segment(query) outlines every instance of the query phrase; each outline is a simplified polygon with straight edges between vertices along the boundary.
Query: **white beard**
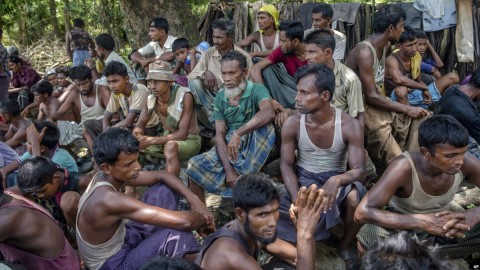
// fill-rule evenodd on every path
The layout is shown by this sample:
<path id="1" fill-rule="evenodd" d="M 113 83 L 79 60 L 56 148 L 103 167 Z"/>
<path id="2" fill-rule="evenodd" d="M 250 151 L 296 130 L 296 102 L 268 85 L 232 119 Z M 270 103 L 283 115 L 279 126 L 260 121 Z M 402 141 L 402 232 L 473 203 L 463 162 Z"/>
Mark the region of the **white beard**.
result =
<path id="1" fill-rule="evenodd" d="M 237 87 L 231 88 L 226 88 L 228 87 L 224 86 L 224 93 L 225 97 L 229 99 L 233 99 L 241 95 L 245 89 L 246 87 L 246 82 L 244 79 Z"/>

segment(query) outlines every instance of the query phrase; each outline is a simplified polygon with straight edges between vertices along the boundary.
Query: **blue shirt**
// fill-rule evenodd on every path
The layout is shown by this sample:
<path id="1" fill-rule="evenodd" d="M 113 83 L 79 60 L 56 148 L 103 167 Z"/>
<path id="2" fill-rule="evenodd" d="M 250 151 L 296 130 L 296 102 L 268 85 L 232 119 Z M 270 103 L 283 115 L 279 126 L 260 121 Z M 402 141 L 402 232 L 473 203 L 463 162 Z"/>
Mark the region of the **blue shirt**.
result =
<path id="1" fill-rule="evenodd" d="M 60 166 L 64 168 L 69 172 L 78 172 L 78 167 L 75 161 L 72 157 L 66 150 L 59 148 L 55 151 L 55 152 L 51 158 L 51 160 Z M 19 163 L 20 163 L 33 156 L 28 152 L 27 152 L 18 159 Z"/>

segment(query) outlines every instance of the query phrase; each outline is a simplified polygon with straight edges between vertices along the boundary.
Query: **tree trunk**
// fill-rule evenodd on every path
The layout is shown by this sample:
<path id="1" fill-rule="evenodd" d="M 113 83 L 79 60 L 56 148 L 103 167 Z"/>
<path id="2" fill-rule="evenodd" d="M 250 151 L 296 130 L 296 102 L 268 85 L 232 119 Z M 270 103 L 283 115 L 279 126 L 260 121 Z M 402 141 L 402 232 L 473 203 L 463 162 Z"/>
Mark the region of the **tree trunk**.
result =
<path id="1" fill-rule="evenodd" d="M 192 45 L 199 41 L 199 36 L 194 17 L 186 0 L 120 0 L 120 6 L 124 14 L 125 21 L 127 26 L 130 30 L 130 34 L 129 38 L 132 43 L 132 48 L 140 48 L 147 44 L 150 40 L 148 36 L 149 26 L 149 22 L 154 18 L 159 17 L 163 17 L 168 20 L 170 27 L 169 34 L 178 37 L 186 37 Z"/>
<path id="2" fill-rule="evenodd" d="M 71 27 L 70 12 L 70 1 L 68 0 L 64 0 L 64 4 L 63 15 L 65 27 L 65 32 L 67 32 L 71 30 L 72 26 Z"/>
<path id="3" fill-rule="evenodd" d="M 56 3 L 55 0 L 49 0 L 49 6 L 50 20 L 54 30 L 54 34 L 58 37 L 61 37 L 61 33 L 58 20 L 57 17 L 56 7 Z"/>

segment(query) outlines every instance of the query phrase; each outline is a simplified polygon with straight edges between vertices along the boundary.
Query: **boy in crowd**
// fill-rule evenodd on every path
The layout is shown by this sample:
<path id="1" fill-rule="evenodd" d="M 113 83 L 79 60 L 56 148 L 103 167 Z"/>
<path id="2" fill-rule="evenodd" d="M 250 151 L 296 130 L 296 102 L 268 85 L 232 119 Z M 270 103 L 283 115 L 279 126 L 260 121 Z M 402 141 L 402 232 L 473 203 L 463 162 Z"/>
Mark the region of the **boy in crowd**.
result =
<path id="1" fill-rule="evenodd" d="M 75 223 L 78 203 L 81 194 L 87 187 L 90 182 L 92 177 L 87 175 L 81 175 L 76 172 L 69 172 L 65 169 L 58 166 L 57 164 L 45 157 L 39 156 L 35 156 L 22 162 L 18 170 L 18 187 L 23 195 L 32 194 L 40 200 L 46 200 L 55 199 L 55 201 L 62 211 L 68 226 L 75 228 Z"/>
<path id="2" fill-rule="evenodd" d="M 27 143 L 27 152 L 20 157 L 19 159 L 0 169 L 0 172 L 3 177 L 4 185 L 6 187 L 10 187 L 16 185 L 17 181 L 17 173 L 10 173 L 19 168 L 20 164 L 32 156 L 42 156 L 50 159 L 61 167 L 65 168 L 70 172 L 78 172 L 77 164 L 67 151 L 58 147 L 60 133 L 56 125 L 53 123 L 46 121 L 42 121 L 31 124 L 26 130 Z M 7 174 L 8 176 L 8 183 L 7 180 Z"/>
<path id="3" fill-rule="evenodd" d="M 148 97 L 149 91 L 144 85 L 129 82 L 129 75 L 125 66 L 121 63 L 116 61 L 111 61 L 105 68 L 103 74 L 106 78 L 112 93 L 104 114 L 103 120 L 90 120 L 85 122 L 85 127 L 88 132 L 84 132 L 84 135 L 91 149 L 91 144 L 98 135 L 110 127 L 120 127 L 133 128 L 142 109 L 143 104 Z M 119 113 L 121 120 L 115 124 L 111 122 L 113 115 L 118 112 Z"/>
<path id="4" fill-rule="evenodd" d="M 176 82 L 184 87 L 188 87 L 188 80 L 187 75 L 191 73 L 195 66 L 197 62 L 196 53 L 196 48 L 191 48 L 190 44 L 186 38 L 177 38 L 172 44 L 172 51 L 176 58 L 176 64 L 173 70 L 173 74 L 175 75 Z"/>
<path id="5" fill-rule="evenodd" d="M 31 124 L 30 120 L 25 118 L 20 115 L 20 107 L 17 101 L 12 100 L 8 100 L 0 103 L 0 116 L 4 123 L 8 125 L 8 130 L 5 135 L 1 136 L 0 134 L 0 140 L 4 142 L 10 147 L 14 149 L 18 154 L 23 154 L 25 151 L 24 143 L 26 142 L 26 133 L 27 127 Z"/>
<path id="6" fill-rule="evenodd" d="M 443 62 L 433 47 L 429 42 L 427 34 L 423 31 L 417 31 L 417 38 L 418 42 L 417 47 L 418 51 L 422 57 L 421 68 L 421 72 L 424 73 L 433 75 L 435 79 L 439 79 L 442 75 L 439 70 L 444 66 Z M 427 52 L 431 58 L 426 58 Z"/>
<path id="7" fill-rule="evenodd" d="M 158 255 L 173 257 L 184 257 L 190 254 L 198 252 L 198 245 L 191 231 L 198 229 L 214 229 L 213 217 L 206 207 L 179 179 L 164 171 L 140 171 L 141 167 L 138 162 L 140 148 L 138 140 L 125 128 L 110 128 L 98 136 L 93 147 L 95 160 L 100 170 L 94 177 L 90 185 L 80 199 L 77 216 L 76 229 L 78 246 L 82 258 L 88 268 L 92 270 L 103 269 L 139 269 L 145 262 Z M 152 186 L 145 192 L 141 201 L 119 192 L 124 185 L 137 186 Z M 192 212 L 176 211 L 179 195 L 184 196 L 191 206 Z"/>
<path id="8" fill-rule="evenodd" d="M 4 186 L 0 182 L 0 252 L 3 256 L 2 260 L 14 263 L 19 264 L 27 269 L 48 270 L 61 270 L 65 269 L 80 270 L 80 261 L 74 250 L 68 242 L 63 233 L 55 221 L 46 210 L 24 197 L 10 191 L 4 190 Z M 0 268 L 5 269 L 3 263 L 0 263 Z"/>

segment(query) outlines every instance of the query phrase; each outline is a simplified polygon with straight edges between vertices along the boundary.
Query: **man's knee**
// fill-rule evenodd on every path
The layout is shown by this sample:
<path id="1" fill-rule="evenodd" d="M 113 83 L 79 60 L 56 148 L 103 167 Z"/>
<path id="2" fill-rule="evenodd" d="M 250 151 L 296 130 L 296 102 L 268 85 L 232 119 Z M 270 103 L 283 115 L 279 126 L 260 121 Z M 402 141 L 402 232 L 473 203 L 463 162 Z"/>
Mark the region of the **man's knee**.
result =
<path id="1" fill-rule="evenodd" d="M 451 72 L 445 75 L 445 76 L 451 85 L 452 84 L 456 84 L 460 82 L 460 79 L 457 73 L 453 72 Z"/>
<path id="2" fill-rule="evenodd" d="M 356 209 L 359 203 L 358 192 L 356 189 L 352 189 L 347 195 L 346 200 L 346 204 L 347 208 L 354 209 Z"/>
<path id="3" fill-rule="evenodd" d="M 408 88 L 403 86 L 399 86 L 394 89 L 395 93 L 395 95 L 398 97 L 396 98 L 402 97 L 407 98 L 408 94 Z"/>
<path id="4" fill-rule="evenodd" d="M 178 148 L 178 144 L 174 141 L 168 141 L 164 146 L 164 151 L 165 157 L 170 158 L 168 157 L 173 157 L 177 156 L 179 147 Z"/>

